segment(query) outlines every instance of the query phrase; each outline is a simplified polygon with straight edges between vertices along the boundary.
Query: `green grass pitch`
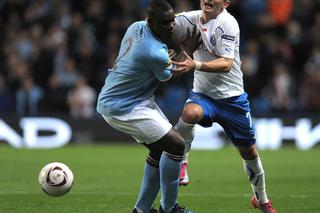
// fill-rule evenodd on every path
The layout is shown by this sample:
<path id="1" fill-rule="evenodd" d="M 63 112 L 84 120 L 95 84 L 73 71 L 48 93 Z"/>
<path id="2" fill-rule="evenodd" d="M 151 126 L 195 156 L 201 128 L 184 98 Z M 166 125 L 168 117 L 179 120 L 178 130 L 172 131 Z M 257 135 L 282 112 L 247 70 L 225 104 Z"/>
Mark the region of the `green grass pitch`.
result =
<path id="1" fill-rule="evenodd" d="M 130 213 L 136 199 L 142 175 L 144 161 L 147 151 L 138 145 L 130 145 L 69 146 L 59 149 L 45 150 L 14 149 L 3 144 L 0 149 L 0 213 L 6 213 L 15 212 L 19 213 L 56 212 L 121 213 Z M 215 151 L 192 151 L 190 157 L 190 165 L 189 170 L 191 178 L 191 184 L 186 187 L 182 187 L 179 194 L 179 202 L 198 213 L 258 213 L 259 211 L 251 208 L 249 202 L 251 191 L 243 170 L 241 161 L 235 149 L 230 147 Z M 279 213 L 320 213 L 320 149 L 316 148 L 310 151 L 298 151 L 294 148 L 284 148 L 279 151 L 261 151 L 261 155 L 267 176 L 267 189 L 272 200 Z M 73 171 L 75 178 L 74 186 L 69 194 L 59 198 L 49 197 L 41 191 L 37 180 L 40 169 L 48 162 L 59 161 L 66 163 Z M 155 204 L 159 208 L 159 197 Z"/>

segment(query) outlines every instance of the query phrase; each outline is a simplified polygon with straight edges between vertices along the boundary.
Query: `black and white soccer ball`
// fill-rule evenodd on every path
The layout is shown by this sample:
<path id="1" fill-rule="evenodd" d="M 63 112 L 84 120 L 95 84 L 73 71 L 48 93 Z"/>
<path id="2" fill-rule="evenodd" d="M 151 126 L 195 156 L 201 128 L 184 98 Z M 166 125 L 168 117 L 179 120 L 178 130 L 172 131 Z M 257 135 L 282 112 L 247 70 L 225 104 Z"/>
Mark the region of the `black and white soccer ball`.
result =
<path id="1" fill-rule="evenodd" d="M 41 169 L 38 179 L 42 189 L 45 193 L 51 196 L 62 196 L 69 192 L 71 190 L 73 183 L 74 178 L 72 172 L 68 166 L 62 163 L 58 162 L 54 162 L 46 165 Z"/>

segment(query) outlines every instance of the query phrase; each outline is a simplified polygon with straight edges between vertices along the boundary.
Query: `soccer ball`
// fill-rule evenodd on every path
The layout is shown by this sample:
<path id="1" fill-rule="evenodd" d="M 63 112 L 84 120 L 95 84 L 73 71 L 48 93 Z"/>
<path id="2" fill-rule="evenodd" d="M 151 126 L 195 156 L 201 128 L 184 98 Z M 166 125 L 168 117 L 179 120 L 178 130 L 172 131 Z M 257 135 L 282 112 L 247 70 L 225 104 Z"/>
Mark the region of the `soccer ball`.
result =
<path id="1" fill-rule="evenodd" d="M 58 162 L 54 162 L 46 165 L 41 169 L 38 179 L 42 189 L 45 193 L 51 196 L 60 196 L 64 195 L 71 190 L 73 183 L 73 174 L 69 167 L 62 163 Z"/>

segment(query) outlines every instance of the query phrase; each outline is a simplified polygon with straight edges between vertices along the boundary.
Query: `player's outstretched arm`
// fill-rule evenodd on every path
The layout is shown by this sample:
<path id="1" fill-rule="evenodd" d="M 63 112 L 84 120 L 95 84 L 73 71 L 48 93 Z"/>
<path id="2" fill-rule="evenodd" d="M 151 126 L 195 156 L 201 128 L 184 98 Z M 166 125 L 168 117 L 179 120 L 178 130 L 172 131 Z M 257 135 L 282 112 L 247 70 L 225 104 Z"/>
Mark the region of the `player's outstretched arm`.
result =
<path id="1" fill-rule="evenodd" d="M 208 62 L 201 62 L 193 60 L 185 51 L 184 54 L 186 56 L 186 60 L 182 62 L 173 61 L 173 64 L 177 65 L 176 66 L 176 67 L 173 71 L 173 73 L 178 74 L 183 74 L 191 71 L 196 70 L 204 72 L 209 72 L 218 73 L 229 72 L 231 69 L 233 63 L 233 59 L 232 59 L 221 57 Z"/>

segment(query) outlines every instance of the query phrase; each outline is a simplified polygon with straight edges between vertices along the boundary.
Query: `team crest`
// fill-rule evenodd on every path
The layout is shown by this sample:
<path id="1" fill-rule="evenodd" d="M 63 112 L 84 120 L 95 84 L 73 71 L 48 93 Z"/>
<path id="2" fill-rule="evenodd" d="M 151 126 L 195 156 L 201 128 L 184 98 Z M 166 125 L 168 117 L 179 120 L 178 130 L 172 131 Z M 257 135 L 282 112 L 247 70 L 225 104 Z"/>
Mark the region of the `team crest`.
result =
<path id="1" fill-rule="evenodd" d="M 216 46 L 216 40 L 214 36 L 211 36 L 210 38 L 210 42 L 212 46 Z"/>

